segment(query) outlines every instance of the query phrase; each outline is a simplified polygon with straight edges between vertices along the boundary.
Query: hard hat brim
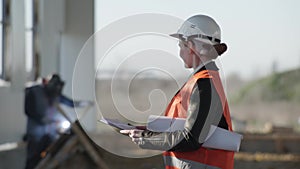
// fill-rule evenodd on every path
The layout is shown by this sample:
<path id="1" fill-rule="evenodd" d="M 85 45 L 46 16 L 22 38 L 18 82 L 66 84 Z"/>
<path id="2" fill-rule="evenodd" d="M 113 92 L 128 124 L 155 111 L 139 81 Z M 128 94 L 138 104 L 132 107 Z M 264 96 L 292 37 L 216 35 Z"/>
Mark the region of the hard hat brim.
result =
<path id="1" fill-rule="evenodd" d="M 181 39 L 183 35 L 178 33 L 173 33 L 175 34 L 169 34 L 169 36 L 179 39 Z"/>
<path id="2" fill-rule="evenodd" d="M 218 39 L 219 42 L 213 42 L 208 39 L 196 38 L 192 38 L 194 39 L 201 42 L 213 45 L 216 44 L 220 43 L 220 39 L 219 41 Z M 185 37 L 181 34 L 179 33 L 175 33 L 173 34 L 169 34 L 169 36 L 173 37 L 178 39 L 187 41 L 189 38 L 183 38 Z"/>

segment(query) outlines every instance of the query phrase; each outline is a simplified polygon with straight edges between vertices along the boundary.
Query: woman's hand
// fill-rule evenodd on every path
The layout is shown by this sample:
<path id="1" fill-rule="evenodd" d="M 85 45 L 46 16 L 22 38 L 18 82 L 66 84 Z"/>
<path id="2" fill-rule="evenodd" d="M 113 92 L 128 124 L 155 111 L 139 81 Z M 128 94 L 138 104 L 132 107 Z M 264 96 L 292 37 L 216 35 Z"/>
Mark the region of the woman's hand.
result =
<path id="1" fill-rule="evenodd" d="M 143 138 L 143 131 L 145 130 L 133 129 L 131 130 L 120 130 L 120 133 L 128 135 L 130 138 L 131 136 L 131 138 L 134 143 L 139 145 L 144 143 Z"/>

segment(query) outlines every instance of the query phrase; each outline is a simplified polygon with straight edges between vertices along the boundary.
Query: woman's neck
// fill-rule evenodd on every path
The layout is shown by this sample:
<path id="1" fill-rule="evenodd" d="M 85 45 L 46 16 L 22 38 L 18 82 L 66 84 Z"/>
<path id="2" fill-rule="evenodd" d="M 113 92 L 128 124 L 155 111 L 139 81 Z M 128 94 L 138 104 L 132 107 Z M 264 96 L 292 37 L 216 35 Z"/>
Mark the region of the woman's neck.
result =
<path id="1" fill-rule="evenodd" d="M 205 58 L 207 57 L 200 57 L 202 58 L 198 57 L 195 57 L 193 60 L 193 64 L 194 62 L 193 67 L 194 70 L 198 68 L 200 66 L 202 66 L 206 64 L 212 60 L 210 59 Z"/>

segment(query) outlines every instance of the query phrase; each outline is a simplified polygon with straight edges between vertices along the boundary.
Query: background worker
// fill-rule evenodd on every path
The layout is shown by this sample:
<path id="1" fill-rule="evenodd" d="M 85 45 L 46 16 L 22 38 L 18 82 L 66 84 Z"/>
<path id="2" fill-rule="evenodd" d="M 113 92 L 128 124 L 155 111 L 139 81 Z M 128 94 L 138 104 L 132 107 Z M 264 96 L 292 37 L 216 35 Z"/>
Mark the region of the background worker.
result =
<path id="1" fill-rule="evenodd" d="M 227 49 L 226 43 L 221 43 L 221 31 L 219 25 L 211 17 L 204 15 L 196 15 L 187 19 L 180 28 L 176 34 L 170 35 L 179 39 L 180 56 L 185 64 L 185 68 L 193 68 L 194 72 L 189 79 L 173 98 L 169 104 L 165 112 L 165 116 L 174 117 L 186 118 L 185 126 L 183 131 L 167 132 L 156 132 L 137 130 L 121 130 L 121 133 L 128 134 L 136 144 L 145 149 L 163 150 L 165 164 L 168 169 L 174 168 L 191 169 L 214 168 L 233 169 L 233 158 L 234 152 L 216 149 L 209 149 L 202 147 L 211 125 L 214 125 L 232 131 L 231 119 L 229 109 L 218 71 L 219 70 L 214 61 L 219 56 L 223 54 Z"/>
<path id="2" fill-rule="evenodd" d="M 70 107 L 82 107 L 94 104 L 89 101 L 74 101 L 61 94 L 64 84 L 59 75 L 54 74 L 49 81 L 44 79 L 42 84 L 32 86 L 25 89 L 25 113 L 27 117 L 27 125 L 26 132 L 27 148 L 26 169 L 30 169 L 35 167 L 41 159 L 40 153 L 48 147 L 52 143 L 59 138 L 59 124 L 64 118 L 57 109 L 56 105 L 60 103 L 64 104 Z"/>

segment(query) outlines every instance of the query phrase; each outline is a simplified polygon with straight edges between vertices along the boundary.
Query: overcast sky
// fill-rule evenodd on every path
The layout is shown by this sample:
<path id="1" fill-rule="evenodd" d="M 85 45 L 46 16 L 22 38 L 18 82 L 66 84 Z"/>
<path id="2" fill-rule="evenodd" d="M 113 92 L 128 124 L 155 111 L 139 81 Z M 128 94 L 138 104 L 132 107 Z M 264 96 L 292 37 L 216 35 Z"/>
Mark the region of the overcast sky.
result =
<path id="1" fill-rule="evenodd" d="M 237 0 L 221 1 L 212 0 L 208 1 L 194 0 L 141 0 L 128 0 L 124 1 L 116 0 L 95 0 L 96 16 L 96 21 L 95 30 L 100 30 L 112 23 L 122 18 L 136 14 L 149 13 L 162 13 L 184 19 L 196 14 L 205 14 L 214 18 L 221 27 L 222 33 L 222 41 L 228 44 L 229 49 L 221 58 L 221 62 L 223 66 L 223 70 L 226 75 L 236 72 L 240 74 L 243 78 L 252 78 L 256 76 L 262 76 L 271 72 L 273 62 L 277 62 L 279 71 L 293 69 L 300 66 L 300 0 L 290 0 L 286 1 L 278 0 L 263 0 L 241 1 Z M 112 63 L 111 67 L 115 67 Z"/>

